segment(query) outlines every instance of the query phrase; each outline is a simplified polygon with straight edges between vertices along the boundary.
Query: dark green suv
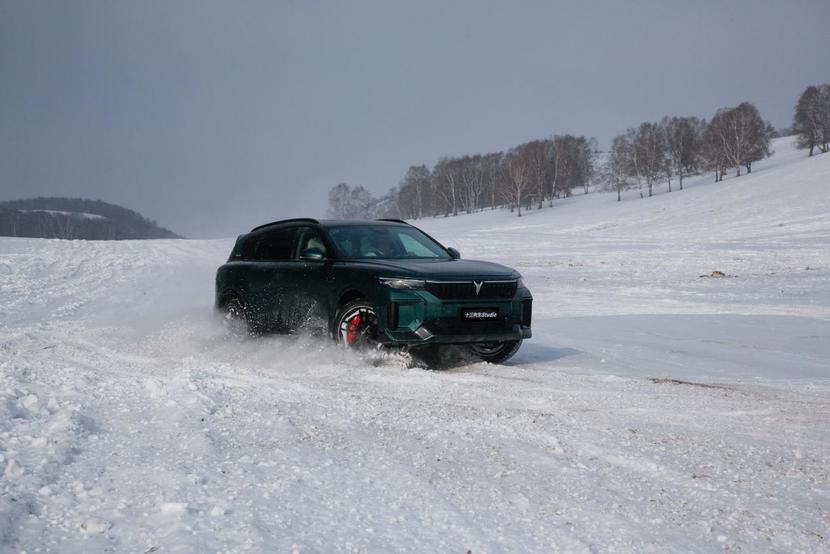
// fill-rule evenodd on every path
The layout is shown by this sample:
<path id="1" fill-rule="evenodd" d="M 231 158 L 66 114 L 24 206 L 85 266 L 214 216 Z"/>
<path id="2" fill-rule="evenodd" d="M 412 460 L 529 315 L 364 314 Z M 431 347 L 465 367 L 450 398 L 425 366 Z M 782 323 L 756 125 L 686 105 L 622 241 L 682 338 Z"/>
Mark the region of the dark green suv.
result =
<path id="1" fill-rule="evenodd" d="M 344 346 L 363 349 L 391 345 L 408 346 L 458 344 L 469 345 L 475 355 L 494 364 L 508 359 L 531 334 L 532 297 L 516 270 L 489 262 L 462 260 L 455 249 L 445 247 L 417 228 L 400 220 L 350 221 L 291 219 L 260 226 L 238 238 L 228 261 L 216 271 L 216 306 L 231 329 L 253 333 L 323 330 Z"/>

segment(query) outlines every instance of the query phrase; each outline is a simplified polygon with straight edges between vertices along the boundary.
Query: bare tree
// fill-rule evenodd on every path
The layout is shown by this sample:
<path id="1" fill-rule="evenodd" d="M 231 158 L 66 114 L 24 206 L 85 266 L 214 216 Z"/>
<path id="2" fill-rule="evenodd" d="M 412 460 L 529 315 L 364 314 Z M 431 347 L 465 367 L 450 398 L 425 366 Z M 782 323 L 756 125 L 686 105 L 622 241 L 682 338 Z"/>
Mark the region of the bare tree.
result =
<path id="1" fill-rule="evenodd" d="M 750 103 L 744 102 L 733 108 L 723 108 L 717 111 L 707 127 L 707 141 L 712 141 L 707 146 L 707 151 L 710 158 L 710 163 L 715 160 L 722 165 L 723 170 L 729 167 L 736 167 L 736 176 L 741 176 L 741 166 L 746 167 L 747 173 L 751 172 L 751 163 L 770 155 L 770 136 L 767 130 L 768 124 L 764 121 L 756 107 Z"/>
<path id="2" fill-rule="evenodd" d="M 807 87 L 799 99 L 795 109 L 793 128 L 798 136 L 798 144 L 800 148 L 808 148 L 811 157 L 817 147 L 822 153 L 826 153 L 830 148 L 830 84 L 823 85 Z"/>
<path id="3" fill-rule="evenodd" d="M 536 190 L 536 194 L 538 203 L 538 208 L 541 209 L 545 198 L 549 193 L 548 180 L 551 164 L 553 160 L 553 141 L 549 140 L 535 140 L 522 145 L 523 155 L 527 163 L 528 177 L 530 183 L 530 187 Z"/>
<path id="4" fill-rule="evenodd" d="M 820 95 L 819 88 L 815 86 L 809 86 L 804 91 L 800 97 L 795 108 L 794 121 L 793 127 L 798 136 L 798 147 L 809 149 L 809 156 L 812 156 L 816 147 L 821 139 L 821 134 Z"/>
<path id="5" fill-rule="evenodd" d="M 551 174 L 550 181 L 551 191 L 550 204 L 552 207 L 553 199 L 563 196 L 570 196 L 572 166 L 574 162 L 572 154 L 572 141 L 573 137 L 569 135 L 556 135 L 553 140 L 553 157 L 551 167 Z"/>
<path id="6" fill-rule="evenodd" d="M 505 160 L 508 178 L 506 191 L 507 199 L 510 205 L 516 207 L 519 218 L 522 214 L 522 203 L 525 198 L 525 192 L 528 187 L 529 181 L 529 170 L 526 153 L 521 146 L 514 149 L 507 155 Z"/>
<path id="7" fill-rule="evenodd" d="M 410 166 L 406 174 L 400 184 L 400 195 L 402 195 L 408 214 L 417 219 L 422 218 L 424 214 L 425 198 L 428 195 L 431 184 L 432 175 L 429 169 L 424 165 Z"/>
<path id="8" fill-rule="evenodd" d="M 613 140 L 610 152 L 603 167 L 603 171 L 608 187 L 617 192 L 617 202 L 621 201 L 621 192 L 629 187 L 629 182 L 628 178 L 631 173 L 631 165 L 633 146 L 630 134 L 617 135 Z"/>
<path id="9" fill-rule="evenodd" d="M 704 129 L 702 145 L 703 163 L 705 169 L 714 171 L 715 177 L 715 182 L 720 182 L 724 177 L 729 166 L 729 162 L 720 137 L 724 135 L 719 129 L 723 124 L 723 118 L 721 113 L 716 113 Z"/>
<path id="10" fill-rule="evenodd" d="M 662 123 L 666 132 L 668 161 L 667 166 L 671 168 L 671 172 L 678 176 L 680 190 L 683 190 L 683 178 L 697 173 L 701 162 L 703 133 L 705 122 L 695 117 L 665 117 Z M 669 178 L 669 190 L 671 190 L 670 177 Z"/>
<path id="11" fill-rule="evenodd" d="M 482 161 L 485 177 L 485 188 L 484 195 L 489 198 L 489 205 L 494 210 L 499 204 L 497 200 L 500 196 L 500 192 L 505 188 L 504 184 L 506 181 L 505 173 L 504 154 L 501 152 L 484 155 Z"/>
<path id="12" fill-rule="evenodd" d="M 640 125 L 634 135 L 633 149 L 635 153 L 636 173 L 647 184 L 649 197 L 653 196 L 653 187 L 661 175 L 665 174 L 666 158 L 666 140 L 662 129 L 658 123 L 645 122 Z"/>
<path id="13" fill-rule="evenodd" d="M 461 179 L 463 193 L 462 198 L 463 204 L 466 212 L 470 213 L 479 209 L 482 195 L 486 186 L 487 170 L 484 159 L 480 154 L 473 156 L 465 156 L 459 160 Z"/>
<path id="14" fill-rule="evenodd" d="M 579 137 L 577 164 L 577 172 L 578 178 L 582 183 L 584 194 L 588 194 L 590 185 L 596 176 L 597 170 L 596 166 L 597 160 L 598 146 L 595 138 L 585 139 L 585 137 Z"/>
<path id="15" fill-rule="evenodd" d="M 753 162 L 761 160 L 771 155 L 770 143 L 774 130 L 771 124 L 765 121 L 757 108 L 751 103 L 743 102 L 736 109 L 736 117 L 739 121 L 738 127 L 745 129 L 747 144 L 739 161 L 747 170 L 747 174 L 751 173 Z"/>
<path id="16" fill-rule="evenodd" d="M 334 186 L 329 192 L 329 204 L 327 212 L 327 217 L 340 218 L 346 213 L 351 189 L 347 183 L 341 183 Z"/>
<path id="17" fill-rule="evenodd" d="M 327 213 L 329 217 L 340 219 L 367 219 L 372 217 L 377 200 L 362 186 L 351 187 L 345 183 L 340 183 L 331 189 L 329 193 L 329 207 Z"/>
<path id="18" fill-rule="evenodd" d="M 403 219 L 418 219 L 418 205 L 415 188 L 411 185 L 407 185 L 402 183 L 399 187 L 397 199 L 398 205 L 398 209 Z"/>
<path id="19" fill-rule="evenodd" d="M 385 195 L 372 199 L 368 213 L 368 218 L 398 218 L 402 217 L 400 206 L 399 190 L 398 187 L 392 187 Z"/>
<path id="20" fill-rule="evenodd" d="M 445 215 L 451 215 L 456 216 L 458 213 L 458 195 L 461 178 L 457 159 L 451 158 L 442 158 L 436 165 L 433 171 L 432 189 L 443 202 Z"/>

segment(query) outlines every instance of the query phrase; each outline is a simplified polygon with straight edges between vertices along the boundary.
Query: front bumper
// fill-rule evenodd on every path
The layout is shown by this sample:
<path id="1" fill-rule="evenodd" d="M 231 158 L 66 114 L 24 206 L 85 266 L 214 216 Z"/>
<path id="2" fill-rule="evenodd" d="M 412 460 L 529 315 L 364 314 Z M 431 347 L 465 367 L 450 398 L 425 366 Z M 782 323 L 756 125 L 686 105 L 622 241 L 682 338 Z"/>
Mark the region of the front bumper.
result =
<path id="1" fill-rule="evenodd" d="M 484 299 L 442 300 L 423 290 L 401 291 L 390 291 L 384 303 L 387 307 L 384 313 L 378 314 L 382 330 L 382 342 L 389 344 L 409 345 L 426 344 L 460 344 L 510 341 L 531 338 L 532 296 L 527 288 L 519 288 L 512 299 L 502 299 L 496 300 Z M 485 322 L 462 321 L 461 311 L 466 308 L 499 309 L 499 319 Z"/>

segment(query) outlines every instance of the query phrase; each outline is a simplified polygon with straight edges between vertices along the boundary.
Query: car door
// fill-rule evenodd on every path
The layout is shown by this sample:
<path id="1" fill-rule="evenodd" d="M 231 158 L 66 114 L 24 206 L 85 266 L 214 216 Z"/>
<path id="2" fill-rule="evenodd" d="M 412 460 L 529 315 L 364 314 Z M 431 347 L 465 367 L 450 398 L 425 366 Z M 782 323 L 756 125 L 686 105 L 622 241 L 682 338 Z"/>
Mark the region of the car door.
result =
<path id="1" fill-rule="evenodd" d="M 293 251 L 294 263 L 286 270 L 289 274 L 289 288 L 293 291 L 290 295 L 292 304 L 290 325 L 292 329 L 308 329 L 315 331 L 327 329 L 329 315 L 327 311 L 333 293 L 333 281 L 334 277 L 329 248 L 319 229 L 311 226 L 304 226 L 297 229 Z M 323 259 L 304 259 L 302 253 L 312 248 L 323 252 Z"/>
<path id="2" fill-rule="evenodd" d="M 296 263 L 293 257 L 293 251 L 297 230 L 297 226 L 283 226 L 262 231 L 260 236 L 255 237 L 252 255 L 255 261 L 251 265 L 249 291 L 246 300 L 249 315 L 259 327 L 271 331 L 285 332 L 290 329 L 290 322 L 292 294 L 292 265 Z"/>

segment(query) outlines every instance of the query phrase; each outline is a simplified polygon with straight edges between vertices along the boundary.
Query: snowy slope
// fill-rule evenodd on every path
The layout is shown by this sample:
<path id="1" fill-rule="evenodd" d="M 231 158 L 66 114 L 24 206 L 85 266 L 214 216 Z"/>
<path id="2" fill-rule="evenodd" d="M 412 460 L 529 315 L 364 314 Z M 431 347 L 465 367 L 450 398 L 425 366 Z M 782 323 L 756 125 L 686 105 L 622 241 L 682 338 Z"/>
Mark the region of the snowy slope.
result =
<path id="1" fill-rule="evenodd" d="M 499 211 L 418 223 L 467 257 L 487 258 L 519 267 L 535 295 L 534 336 L 509 366 L 469 365 L 438 371 L 402 367 L 395 358 L 379 368 L 311 339 L 273 337 L 240 344 L 225 341 L 210 315 L 214 269 L 225 259 L 233 241 L 88 242 L 0 238 L 0 551 L 303 551 L 445 551 L 456 552 L 603 551 L 830 550 L 830 155 L 808 159 L 783 138 L 774 157 L 758 164 L 751 175 L 714 184 L 706 176 L 690 181 L 688 190 L 616 203 L 613 194 L 577 197 L 521 218 Z M 726 278 L 699 277 L 718 269 Z"/>

